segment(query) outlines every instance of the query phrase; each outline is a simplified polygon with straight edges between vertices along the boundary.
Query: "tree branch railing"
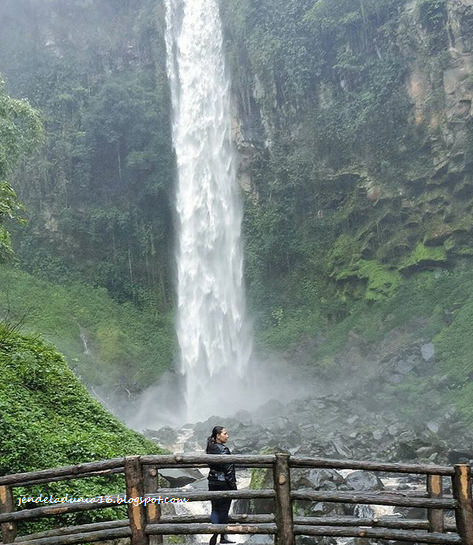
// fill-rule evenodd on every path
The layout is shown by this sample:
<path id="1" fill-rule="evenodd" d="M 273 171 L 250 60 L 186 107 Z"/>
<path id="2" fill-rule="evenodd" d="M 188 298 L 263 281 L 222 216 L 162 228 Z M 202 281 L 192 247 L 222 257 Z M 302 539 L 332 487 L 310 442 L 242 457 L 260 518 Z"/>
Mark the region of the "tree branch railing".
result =
<path id="1" fill-rule="evenodd" d="M 155 545 L 163 543 L 163 535 L 224 534 L 265 534 L 273 537 L 276 545 L 294 545 L 296 535 L 343 537 L 355 537 L 423 543 L 473 545 L 473 511 L 470 466 L 465 464 L 450 466 L 372 462 L 299 457 L 284 454 L 262 455 L 225 455 L 225 462 L 246 468 L 266 468 L 272 475 L 273 487 L 269 489 L 216 491 L 187 491 L 159 488 L 159 470 L 173 468 L 206 468 L 211 463 L 221 463 L 222 459 L 219 455 L 179 455 L 135 456 L 0 477 L 0 523 L 2 540 L 1 545 L 14 543 L 18 545 L 69 545 L 129 537 L 132 545 Z M 214 498 L 257 500 L 273 500 L 274 506 L 273 513 L 232 515 L 228 525 L 209 524 L 209 515 L 176 515 L 162 514 L 160 503 L 127 503 L 127 519 L 74 525 L 27 535 L 18 535 L 18 524 L 23 522 L 123 505 L 123 495 L 107 495 L 104 503 L 73 502 L 16 510 L 14 495 L 15 488 L 92 477 L 101 477 L 118 474 L 124 474 L 127 498 L 158 499 L 164 495 L 178 499 L 185 498 L 189 501 L 207 501 Z M 320 468 L 360 470 L 384 473 L 426 475 L 426 493 L 415 495 L 403 492 L 386 492 L 292 490 L 291 485 L 291 469 L 322 469 Z M 294 515 L 294 501 L 426 508 L 427 520 L 395 520 L 391 517 L 317 516 L 311 517 Z M 443 496 L 444 478 L 451 478 L 453 496 Z M 444 513 L 451 510 L 455 512 L 455 521 L 447 520 Z"/>

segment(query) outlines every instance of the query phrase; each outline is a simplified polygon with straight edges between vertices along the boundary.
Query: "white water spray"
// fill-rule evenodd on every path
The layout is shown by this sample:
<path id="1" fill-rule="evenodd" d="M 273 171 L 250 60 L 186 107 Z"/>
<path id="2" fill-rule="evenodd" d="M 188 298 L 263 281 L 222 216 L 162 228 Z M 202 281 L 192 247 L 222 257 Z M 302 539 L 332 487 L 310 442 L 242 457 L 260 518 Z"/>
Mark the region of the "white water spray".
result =
<path id="1" fill-rule="evenodd" d="M 178 176 L 177 193 L 178 235 L 177 265 L 178 269 L 178 307 L 177 332 L 181 355 L 181 370 L 185 377 L 187 412 L 190 419 L 205 419 L 214 414 L 224 415 L 240 408 L 244 382 L 252 349 L 252 338 L 245 313 L 242 256 L 240 236 L 242 213 L 237 186 L 235 156 L 231 141 L 230 85 L 225 68 L 222 31 L 217 0 L 166 0 L 166 38 L 168 75 L 171 87 L 173 108 L 173 140 L 177 158 Z"/>

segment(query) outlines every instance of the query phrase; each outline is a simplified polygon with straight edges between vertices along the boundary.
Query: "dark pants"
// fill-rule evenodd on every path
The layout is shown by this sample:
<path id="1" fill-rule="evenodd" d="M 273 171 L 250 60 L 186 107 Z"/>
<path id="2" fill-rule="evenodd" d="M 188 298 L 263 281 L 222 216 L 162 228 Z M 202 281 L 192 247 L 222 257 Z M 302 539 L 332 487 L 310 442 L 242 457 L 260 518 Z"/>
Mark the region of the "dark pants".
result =
<path id="1" fill-rule="evenodd" d="M 212 524 L 228 524 L 228 515 L 230 508 L 232 499 L 212 499 L 211 502 L 212 506 L 212 510 L 210 519 Z M 214 481 L 209 481 L 209 491 L 227 490 L 231 489 L 226 482 Z"/>

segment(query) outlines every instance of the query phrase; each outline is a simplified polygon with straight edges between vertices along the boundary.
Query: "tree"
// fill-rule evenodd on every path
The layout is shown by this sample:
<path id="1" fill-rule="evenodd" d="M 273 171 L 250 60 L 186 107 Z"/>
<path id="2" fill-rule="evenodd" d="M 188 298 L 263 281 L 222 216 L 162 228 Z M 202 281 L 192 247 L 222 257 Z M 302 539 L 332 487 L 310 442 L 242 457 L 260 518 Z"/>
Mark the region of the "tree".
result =
<path id="1" fill-rule="evenodd" d="M 18 219 L 23 207 L 19 201 L 15 192 L 6 179 L 17 164 L 22 154 L 33 149 L 41 142 L 42 130 L 42 125 L 39 114 L 26 100 L 20 100 L 12 98 L 6 94 L 4 82 L 0 75 L 0 262 L 6 261 L 12 254 L 9 234 L 4 225 L 6 219 Z"/>

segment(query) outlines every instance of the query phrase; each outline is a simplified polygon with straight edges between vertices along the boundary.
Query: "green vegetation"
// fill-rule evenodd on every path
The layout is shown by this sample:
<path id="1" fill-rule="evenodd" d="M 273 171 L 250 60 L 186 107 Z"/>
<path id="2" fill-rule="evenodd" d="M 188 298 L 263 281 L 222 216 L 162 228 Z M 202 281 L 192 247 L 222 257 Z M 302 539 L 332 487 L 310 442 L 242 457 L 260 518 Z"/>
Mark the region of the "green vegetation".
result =
<path id="1" fill-rule="evenodd" d="M 0 422 L 2 437 L 2 448 L 0 458 L 0 473 L 27 471 L 123 456 L 127 454 L 141 454 L 159 451 L 157 447 L 138 434 L 129 430 L 111 415 L 96 401 L 92 399 L 79 381 L 69 369 L 63 357 L 50 345 L 37 337 L 21 336 L 4 323 L 0 330 L 0 366 L 2 378 L 0 386 Z"/>
<path id="2" fill-rule="evenodd" d="M 104 288 L 96 288 L 80 283 L 61 286 L 36 278 L 25 272 L 5 266 L 0 266 L 0 318 L 5 315 L 10 322 L 20 324 L 29 331 L 42 334 L 65 354 L 70 366 L 88 387 L 97 387 L 110 393 L 139 392 L 155 380 L 159 375 L 170 367 L 174 348 L 174 326 L 172 316 L 160 316 L 150 310 L 140 310 L 130 303 L 120 304 L 113 300 Z"/>
<path id="3" fill-rule="evenodd" d="M 161 453 L 158 447 L 140 435 L 128 429 L 110 414 L 96 401 L 92 399 L 79 381 L 69 369 L 63 357 L 49 344 L 37 337 L 19 335 L 14 327 L 2 322 L 0 329 L 0 429 L 2 440 L 0 452 L 0 475 L 125 456 L 135 454 Z M 121 477 L 104 477 L 41 485 L 17 491 L 33 497 L 52 494 L 61 497 L 67 493 L 72 497 L 88 496 L 93 497 L 108 493 L 123 493 L 124 483 Z M 76 523 L 113 518 L 113 510 L 107 509 L 93 513 L 67 515 L 63 517 L 63 523 Z M 35 524 L 35 529 L 50 528 L 50 520 Z"/>
<path id="4" fill-rule="evenodd" d="M 424 265 L 425 266 L 439 265 L 447 261 L 447 256 L 444 247 L 427 247 L 424 245 L 419 243 L 409 257 L 401 264 L 400 269 L 406 269 L 420 267 Z"/>
<path id="5" fill-rule="evenodd" d="M 393 337 L 399 349 L 420 340 L 433 341 L 436 353 L 427 377 L 413 373 L 400 384 L 377 392 L 376 396 L 391 396 L 394 400 L 392 405 L 398 407 L 410 418 L 416 413 L 424 415 L 430 404 L 456 405 L 469 424 L 473 426 L 471 378 L 473 374 L 473 363 L 470 356 L 473 346 L 470 332 L 473 321 L 473 274 L 469 268 L 452 271 L 421 272 L 405 280 L 395 293 L 387 300 L 372 303 L 360 301 L 350 308 L 349 316 L 327 331 L 325 341 L 313 354 L 313 363 L 322 375 L 337 377 L 342 372 L 353 372 L 353 369 L 344 368 L 344 356 L 351 339 L 355 338 L 357 346 L 366 351 L 375 350 Z"/>
<path id="6" fill-rule="evenodd" d="M 16 194 L 6 179 L 11 173 L 23 153 L 31 150 L 39 143 L 42 133 L 42 125 L 38 114 L 29 104 L 26 100 L 17 100 L 6 95 L 4 82 L 0 74 L 0 263 L 12 257 L 11 243 L 9 234 L 4 224 L 7 219 L 19 219 L 19 215 L 23 211 L 23 207 L 17 198 Z"/>
<path id="7" fill-rule="evenodd" d="M 81 281 L 104 287 L 119 301 L 132 301 L 142 307 L 151 306 L 167 313 L 172 295 L 172 250 L 173 244 L 170 190 L 173 178 L 173 156 L 170 131 L 169 102 L 165 72 L 164 43 L 160 26 L 160 9 L 152 0 L 140 0 L 131 6 L 129 2 L 105 0 L 86 2 L 49 0 L 39 4 L 30 0 L 20 0 L 7 7 L 2 17 L 0 39 L 3 52 L 0 69 L 6 76 L 11 94 L 28 97 L 32 105 L 41 110 L 45 127 L 45 145 L 39 152 L 25 161 L 12 182 L 27 210 L 28 225 L 15 234 L 17 253 L 23 268 L 42 278 L 57 282 Z"/>
<path id="8" fill-rule="evenodd" d="M 235 95 L 239 98 L 242 117 L 249 116 L 260 139 L 251 162 L 252 193 L 247 196 L 245 223 L 246 264 L 248 287 L 262 341 L 276 347 L 294 346 L 303 337 L 316 335 L 348 316 L 358 301 L 389 302 L 412 274 L 425 270 L 458 268 L 472 253 L 470 236 L 472 199 L 470 165 L 460 153 L 456 165 L 450 165 L 438 131 L 448 132 L 443 74 L 448 65 L 447 6 L 444 0 L 418 0 L 414 10 L 406 12 L 405 2 L 394 0 L 341 0 L 247 1 L 226 0 L 221 6 Z M 407 84 L 412 76 L 426 79 L 424 94 L 416 109 Z M 465 29 L 473 15 L 473 9 L 467 6 L 458 17 Z M 422 36 L 412 32 L 413 24 L 422 26 Z M 434 168 L 441 156 L 443 167 Z M 419 67 L 414 72 L 412 58 Z"/>

